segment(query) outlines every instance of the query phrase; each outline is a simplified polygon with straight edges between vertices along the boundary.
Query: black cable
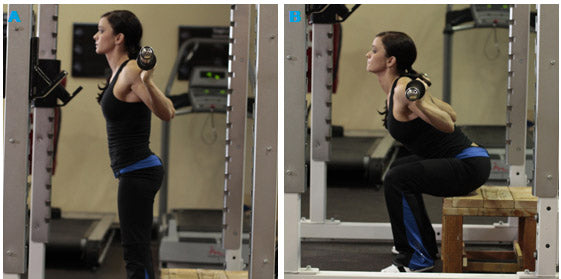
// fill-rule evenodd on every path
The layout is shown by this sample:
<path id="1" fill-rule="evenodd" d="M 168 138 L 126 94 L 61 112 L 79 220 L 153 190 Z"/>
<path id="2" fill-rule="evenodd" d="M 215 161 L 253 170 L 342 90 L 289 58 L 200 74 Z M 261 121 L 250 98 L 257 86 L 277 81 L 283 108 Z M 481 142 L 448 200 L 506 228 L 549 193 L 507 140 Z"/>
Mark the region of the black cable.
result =
<path id="1" fill-rule="evenodd" d="M 338 45 L 337 54 L 337 58 L 335 62 L 333 74 L 333 79 L 335 82 L 335 80 L 338 75 L 338 69 L 341 55 L 342 43 L 343 32 L 341 23 L 336 23 L 336 25 L 338 25 L 339 30 Z M 333 89 L 336 90 L 336 88 Z"/>

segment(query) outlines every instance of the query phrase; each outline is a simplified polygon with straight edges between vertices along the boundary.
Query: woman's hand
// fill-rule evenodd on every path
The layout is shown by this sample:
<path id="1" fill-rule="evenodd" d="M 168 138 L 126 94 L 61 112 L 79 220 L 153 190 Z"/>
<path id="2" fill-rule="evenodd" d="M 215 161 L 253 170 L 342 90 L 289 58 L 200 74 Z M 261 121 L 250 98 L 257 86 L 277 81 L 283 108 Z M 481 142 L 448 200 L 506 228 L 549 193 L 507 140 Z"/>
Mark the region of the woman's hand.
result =
<path id="1" fill-rule="evenodd" d="M 409 111 L 410 111 L 440 131 L 447 133 L 452 133 L 454 130 L 454 121 L 449 112 L 439 107 L 433 100 L 433 98 L 428 90 L 428 86 L 426 82 L 421 79 L 417 79 L 425 86 L 426 92 L 422 98 L 414 101 L 409 101 L 405 96 L 405 89 L 406 85 L 409 81 L 405 79 L 402 83 L 397 83 L 396 92 L 404 92 L 398 95 L 398 98 L 403 105 L 407 107 Z"/>
<path id="2" fill-rule="evenodd" d="M 156 68 L 153 68 L 147 71 L 145 70 L 141 70 L 140 77 L 143 83 L 146 84 L 150 81 L 153 73 L 155 69 Z"/>

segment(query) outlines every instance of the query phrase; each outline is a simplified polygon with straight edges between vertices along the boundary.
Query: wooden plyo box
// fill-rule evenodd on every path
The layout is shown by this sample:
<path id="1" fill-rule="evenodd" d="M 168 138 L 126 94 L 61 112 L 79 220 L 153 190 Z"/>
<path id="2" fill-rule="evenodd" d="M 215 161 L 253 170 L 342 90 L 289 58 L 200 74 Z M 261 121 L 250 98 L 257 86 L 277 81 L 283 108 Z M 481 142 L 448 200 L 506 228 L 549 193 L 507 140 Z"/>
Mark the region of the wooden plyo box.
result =
<path id="1" fill-rule="evenodd" d="M 161 269 L 161 279 L 248 279 L 248 271 L 229 271 L 219 270 L 197 269 Z"/>
<path id="2" fill-rule="evenodd" d="M 534 217 L 537 212 L 537 198 L 531 194 L 531 187 L 482 186 L 468 196 L 443 198 L 443 204 L 441 257 L 443 265 L 443 272 L 459 273 L 465 271 L 492 272 L 512 272 L 521 271 L 526 269 L 535 270 L 535 260 L 533 254 L 535 250 L 536 238 L 536 221 Z M 466 251 L 463 239 L 463 216 L 496 216 L 519 217 L 518 240 L 513 242 L 513 251 Z"/>

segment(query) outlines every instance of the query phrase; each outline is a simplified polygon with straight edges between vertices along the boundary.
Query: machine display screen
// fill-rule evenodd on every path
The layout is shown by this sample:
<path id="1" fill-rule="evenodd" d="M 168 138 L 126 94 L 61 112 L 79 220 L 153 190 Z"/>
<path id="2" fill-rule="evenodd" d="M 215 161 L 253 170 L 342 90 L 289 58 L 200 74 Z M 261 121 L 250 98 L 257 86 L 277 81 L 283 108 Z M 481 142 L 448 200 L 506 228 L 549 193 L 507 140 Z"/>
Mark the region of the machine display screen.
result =
<path id="1" fill-rule="evenodd" d="M 204 88 L 206 89 L 202 89 L 202 92 L 206 95 L 213 93 L 211 94 L 215 95 L 225 95 L 226 93 L 226 89 L 218 89 L 214 88 L 210 89 L 208 88 Z M 195 93 L 201 92 L 199 91 L 194 91 L 194 94 L 199 95 Z"/>
<path id="2" fill-rule="evenodd" d="M 508 4 L 477 4 L 473 6 L 475 6 L 476 10 L 481 11 L 488 11 L 507 10 L 508 12 L 509 6 Z"/>
<path id="3" fill-rule="evenodd" d="M 201 71 L 200 74 L 200 78 L 207 79 L 215 79 L 217 80 L 225 78 L 225 73 L 223 72 L 202 71 Z"/>

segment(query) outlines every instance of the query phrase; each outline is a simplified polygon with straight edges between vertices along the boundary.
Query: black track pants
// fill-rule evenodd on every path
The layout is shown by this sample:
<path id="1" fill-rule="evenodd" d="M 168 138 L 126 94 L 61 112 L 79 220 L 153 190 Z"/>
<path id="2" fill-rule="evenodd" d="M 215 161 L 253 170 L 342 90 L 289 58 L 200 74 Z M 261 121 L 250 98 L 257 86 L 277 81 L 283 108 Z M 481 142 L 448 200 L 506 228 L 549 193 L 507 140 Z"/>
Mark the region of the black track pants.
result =
<path id="1" fill-rule="evenodd" d="M 487 181 L 490 173 L 490 159 L 486 157 L 474 157 L 462 159 L 451 158 L 433 159 L 426 159 L 413 155 L 395 160 L 384 179 L 384 187 L 386 203 L 390 219 L 395 248 L 401 253 L 394 258 L 395 265 L 404 265 L 413 270 L 434 265 L 434 261 L 438 252 L 435 235 L 423 201 L 422 194 L 444 197 L 465 195 L 475 190 Z"/>
<path id="2" fill-rule="evenodd" d="M 119 214 L 121 235 L 127 278 L 132 279 L 155 279 L 152 261 L 152 257 L 150 244 L 151 238 L 151 231 L 153 219 L 153 208 L 154 198 L 161 185 L 164 173 L 162 166 L 156 166 L 121 174 L 119 178 L 118 201 L 118 210 Z"/>

